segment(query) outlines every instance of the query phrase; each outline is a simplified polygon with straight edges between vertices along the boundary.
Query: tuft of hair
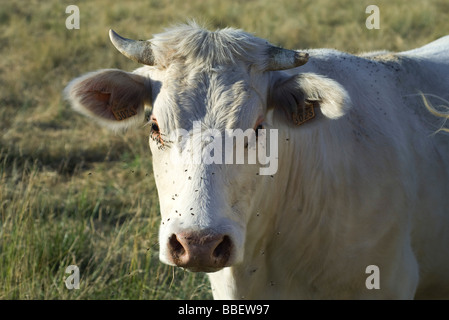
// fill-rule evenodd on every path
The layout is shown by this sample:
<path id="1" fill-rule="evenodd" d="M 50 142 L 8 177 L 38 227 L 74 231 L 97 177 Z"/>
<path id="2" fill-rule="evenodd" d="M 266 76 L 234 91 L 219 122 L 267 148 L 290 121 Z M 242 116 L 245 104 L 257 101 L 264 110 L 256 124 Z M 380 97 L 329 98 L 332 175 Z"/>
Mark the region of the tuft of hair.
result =
<path id="1" fill-rule="evenodd" d="M 262 70 L 266 67 L 267 59 L 267 50 L 270 46 L 270 43 L 241 30 L 228 27 L 214 31 L 210 31 L 200 26 L 194 20 L 187 23 L 176 25 L 167 29 L 163 33 L 157 34 L 150 40 L 152 44 L 153 52 L 155 56 L 156 65 L 163 67 L 169 66 L 173 61 L 180 60 L 184 60 L 189 64 L 215 66 L 225 64 L 233 64 L 238 60 L 242 61 L 255 65 Z"/>
<path id="2" fill-rule="evenodd" d="M 449 118 L 449 101 L 446 100 L 438 96 L 430 94 L 423 94 L 421 91 L 420 94 L 423 100 L 423 102 L 427 110 L 433 115 L 440 118 L 444 119 L 444 120 L 441 126 L 435 133 L 441 132 L 441 131 L 445 132 L 449 132 L 449 128 L 445 128 L 446 122 Z M 439 105 L 436 107 L 432 105 L 426 97 L 427 96 L 428 96 L 436 98 L 442 101 L 443 101 L 444 105 Z"/>

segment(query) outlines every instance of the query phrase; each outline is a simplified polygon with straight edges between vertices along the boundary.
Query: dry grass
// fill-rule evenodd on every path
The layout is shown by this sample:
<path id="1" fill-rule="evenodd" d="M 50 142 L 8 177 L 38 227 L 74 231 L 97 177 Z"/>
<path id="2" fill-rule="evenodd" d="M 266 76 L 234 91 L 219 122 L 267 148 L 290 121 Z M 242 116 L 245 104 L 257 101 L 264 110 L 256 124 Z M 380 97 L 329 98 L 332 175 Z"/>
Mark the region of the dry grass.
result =
<path id="1" fill-rule="evenodd" d="M 211 28 L 230 26 L 241 28 L 287 48 L 328 47 L 353 52 L 385 49 L 395 51 L 416 47 L 449 33 L 448 4 L 446 0 L 424 1 L 376 1 L 381 13 L 381 30 L 365 29 L 365 9 L 372 1 L 345 0 L 341 1 L 310 0 L 298 1 L 285 0 L 211 1 L 194 0 L 152 1 L 77 1 L 81 14 L 81 29 L 68 31 L 65 27 L 65 8 L 71 2 L 54 0 L 43 2 L 14 0 L 2 3 L 0 10 L 0 236 L 0 299 L 194 299 L 211 298 L 205 275 L 188 273 L 160 264 L 158 260 L 157 230 L 159 222 L 157 194 L 151 169 L 151 157 L 147 143 L 148 129 L 142 128 L 123 135 L 114 135 L 72 112 L 61 97 L 61 91 L 69 80 L 85 72 L 101 68 L 119 68 L 131 70 L 139 66 L 120 55 L 109 42 L 107 32 L 110 27 L 130 38 L 145 39 L 173 24 L 192 19 L 205 23 Z M 64 285 L 65 269 L 70 264 L 79 265 L 81 273 L 81 290 L 67 290 Z"/>

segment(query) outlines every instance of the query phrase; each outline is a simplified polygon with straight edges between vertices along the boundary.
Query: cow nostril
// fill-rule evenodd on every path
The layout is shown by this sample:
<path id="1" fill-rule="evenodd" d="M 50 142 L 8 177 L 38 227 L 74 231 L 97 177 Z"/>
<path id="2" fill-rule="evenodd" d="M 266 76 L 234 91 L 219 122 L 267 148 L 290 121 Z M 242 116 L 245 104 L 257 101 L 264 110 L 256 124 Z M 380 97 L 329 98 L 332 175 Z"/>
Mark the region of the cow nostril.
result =
<path id="1" fill-rule="evenodd" d="M 169 251 L 171 262 L 176 265 L 194 271 L 212 272 L 224 267 L 227 265 L 231 258 L 233 249 L 233 244 L 230 236 L 204 232 L 200 233 L 196 232 L 180 232 L 182 233 L 173 234 L 169 237 L 167 246 Z"/>
<path id="2" fill-rule="evenodd" d="M 169 238 L 169 242 L 170 250 L 171 252 L 174 257 L 178 258 L 184 255 L 185 254 L 185 250 L 184 246 L 180 243 L 176 235 L 177 234 L 171 234 L 173 235 Z"/>
<path id="3" fill-rule="evenodd" d="M 231 250 L 232 244 L 230 239 L 229 236 L 225 235 L 222 241 L 217 245 L 212 254 L 213 254 L 214 258 L 219 258 L 225 261 L 228 260 L 229 257 L 231 253 Z"/>

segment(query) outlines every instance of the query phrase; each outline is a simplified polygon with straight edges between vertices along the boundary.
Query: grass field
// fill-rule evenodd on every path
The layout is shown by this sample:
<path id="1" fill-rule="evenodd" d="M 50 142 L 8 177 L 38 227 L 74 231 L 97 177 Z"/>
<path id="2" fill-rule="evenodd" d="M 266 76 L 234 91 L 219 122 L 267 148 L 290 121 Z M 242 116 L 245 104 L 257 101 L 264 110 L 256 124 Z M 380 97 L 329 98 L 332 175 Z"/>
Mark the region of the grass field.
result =
<path id="1" fill-rule="evenodd" d="M 62 90 L 71 79 L 86 72 L 102 68 L 119 68 L 131 70 L 139 66 L 118 53 L 109 42 L 107 29 L 112 28 L 124 36 L 137 39 L 147 39 L 172 24 L 194 19 L 214 28 L 229 26 L 241 28 L 278 45 L 290 48 L 328 47 L 355 53 L 383 49 L 395 51 L 417 47 L 449 33 L 448 0 L 371 1 L 357 0 L 331 1 L 320 0 L 244 1 L 161 0 L 135 1 L 43 1 L 0 0 L 0 295 L 0 299 L 207 299 L 212 298 L 206 275 L 187 272 L 161 264 L 158 260 L 158 241 L 159 207 L 152 171 L 151 156 L 147 143 L 149 130 L 143 127 L 122 135 L 113 134 L 71 111 L 61 96 Z M 65 27 L 66 7 L 74 3 L 80 8 L 80 30 L 69 30 Z M 365 7 L 375 3 L 380 9 L 380 30 L 367 30 Z M 80 290 L 68 290 L 65 285 L 66 267 L 76 264 L 80 270 Z"/>

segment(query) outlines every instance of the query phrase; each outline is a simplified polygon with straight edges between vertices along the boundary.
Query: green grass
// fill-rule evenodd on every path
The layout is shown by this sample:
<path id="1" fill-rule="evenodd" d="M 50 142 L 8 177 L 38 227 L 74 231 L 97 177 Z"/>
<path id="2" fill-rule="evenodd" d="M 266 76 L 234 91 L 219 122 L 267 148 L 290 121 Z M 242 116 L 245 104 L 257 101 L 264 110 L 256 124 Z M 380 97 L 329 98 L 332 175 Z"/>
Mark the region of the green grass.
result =
<path id="1" fill-rule="evenodd" d="M 142 128 L 120 135 L 113 134 L 71 111 L 60 95 L 70 79 L 89 71 L 102 68 L 119 68 L 131 70 L 139 66 L 118 53 L 109 42 L 107 34 L 110 27 L 129 38 L 145 39 L 173 24 L 192 19 L 205 23 L 212 29 L 228 26 L 238 27 L 264 38 L 275 44 L 290 48 L 326 47 L 352 52 L 387 49 L 394 51 L 414 48 L 449 33 L 448 4 L 446 0 L 374 1 L 345 0 L 341 1 L 310 0 L 298 1 L 285 0 L 211 1 L 194 0 L 150 1 L 76 1 L 81 13 L 80 30 L 66 30 L 65 25 L 65 8 L 74 1 L 41 1 L 2 1 L 0 9 L 0 299 L 210 299 L 211 293 L 205 274 L 194 274 L 161 264 L 158 259 L 158 244 L 159 206 L 151 166 L 151 155 L 147 144 L 148 128 Z M 375 3 L 380 7 L 381 30 L 365 29 L 365 7 Z M 70 264 L 80 267 L 80 290 L 69 290 L 65 287 L 66 269 Z"/>

